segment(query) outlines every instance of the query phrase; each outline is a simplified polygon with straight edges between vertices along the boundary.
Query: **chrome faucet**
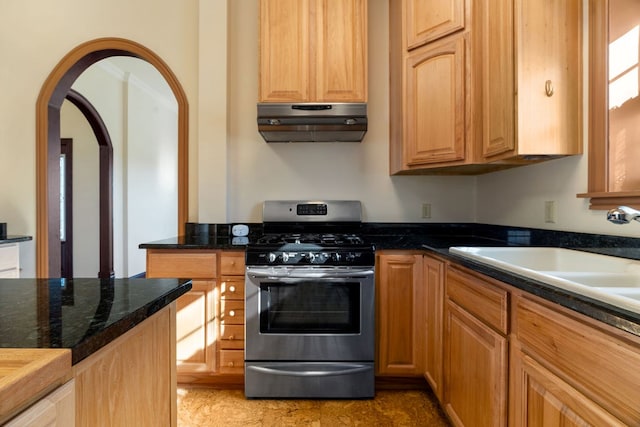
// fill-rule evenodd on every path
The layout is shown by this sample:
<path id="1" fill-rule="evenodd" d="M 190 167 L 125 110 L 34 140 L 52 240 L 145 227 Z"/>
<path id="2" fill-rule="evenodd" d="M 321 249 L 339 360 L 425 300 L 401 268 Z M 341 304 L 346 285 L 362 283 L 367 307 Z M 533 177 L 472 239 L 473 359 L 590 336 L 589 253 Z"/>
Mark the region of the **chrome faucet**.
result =
<path id="1" fill-rule="evenodd" d="M 628 224 L 633 220 L 640 221 L 640 211 L 631 208 L 627 206 L 619 206 L 619 207 L 612 209 L 607 212 L 607 220 L 615 224 Z"/>

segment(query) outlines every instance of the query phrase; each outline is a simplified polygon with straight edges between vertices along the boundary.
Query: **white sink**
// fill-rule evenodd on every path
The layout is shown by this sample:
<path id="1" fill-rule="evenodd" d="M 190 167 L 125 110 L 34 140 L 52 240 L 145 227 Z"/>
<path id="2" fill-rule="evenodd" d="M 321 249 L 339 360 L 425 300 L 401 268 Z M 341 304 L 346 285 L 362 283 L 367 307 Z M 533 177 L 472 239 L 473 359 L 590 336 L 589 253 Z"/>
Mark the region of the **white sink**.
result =
<path id="1" fill-rule="evenodd" d="M 568 290 L 635 312 L 640 314 L 640 261 L 561 248 L 545 247 L 450 247 L 449 252 L 464 257 Z"/>

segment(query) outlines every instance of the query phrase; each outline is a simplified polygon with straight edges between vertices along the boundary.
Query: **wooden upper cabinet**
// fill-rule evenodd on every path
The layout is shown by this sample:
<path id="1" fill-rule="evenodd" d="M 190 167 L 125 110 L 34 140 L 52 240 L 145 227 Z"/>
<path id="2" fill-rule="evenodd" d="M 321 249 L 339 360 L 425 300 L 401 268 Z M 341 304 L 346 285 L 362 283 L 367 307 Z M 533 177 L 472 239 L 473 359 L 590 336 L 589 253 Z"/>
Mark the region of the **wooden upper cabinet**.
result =
<path id="1" fill-rule="evenodd" d="M 260 0 L 260 40 L 259 95 L 260 101 L 283 102 L 288 101 L 301 102 L 309 99 L 310 56 L 309 41 L 310 0 Z"/>
<path id="2" fill-rule="evenodd" d="M 582 0 L 576 0 L 398 0 L 390 3 L 390 174 L 478 174 L 570 155 L 582 154 Z M 423 58 L 445 47 L 454 50 L 455 62 L 443 55 L 438 63 L 425 63 Z"/>
<path id="3" fill-rule="evenodd" d="M 420 46 L 457 31 L 463 29 L 465 25 L 464 14 L 464 0 L 407 0 L 404 15 L 404 19 L 406 27 L 406 48 L 409 50 Z"/>
<path id="4" fill-rule="evenodd" d="M 483 120 L 482 156 L 488 162 L 513 158 L 517 164 L 529 156 L 553 156 L 581 154 L 582 148 L 582 0 L 517 0 L 513 3 L 495 0 L 480 1 L 479 14 L 485 25 L 481 27 L 480 51 L 484 52 L 481 77 Z"/>
<path id="5" fill-rule="evenodd" d="M 517 106 L 518 152 L 524 155 L 551 154 L 566 155 L 582 153 L 582 113 L 583 109 L 582 64 L 582 0 L 518 0 L 516 4 L 516 13 L 515 18 L 518 59 L 517 70 Z"/>
<path id="6" fill-rule="evenodd" d="M 367 0 L 260 0 L 260 47 L 259 102 L 367 102 Z"/>
<path id="7" fill-rule="evenodd" d="M 513 154 L 515 149 L 515 114 L 514 110 L 515 98 L 513 28 L 513 1 L 487 0 L 478 3 L 478 13 L 484 25 L 476 31 L 476 36 L 479 41 L 478 49 L 483 55 L 478 61 L 482 72 L 477 74 L 481 80 L 477 82 L 477 87 L 481 93 L 482 103 L 481 107 L 482 111 L 482 155 L 485 159 L 504 153 Z"/>
<path id="8" fill-rule="evenodd" d="M 457 38 L 452 40 L 422 49 L 416 51 L 407 58 L 406 71 L 405 126 L 405 151 L 404 156 L 407 167 L 421 166 L 426 164 L 460 160 L 465 160 L 465 80 L 464 38 Z"/>

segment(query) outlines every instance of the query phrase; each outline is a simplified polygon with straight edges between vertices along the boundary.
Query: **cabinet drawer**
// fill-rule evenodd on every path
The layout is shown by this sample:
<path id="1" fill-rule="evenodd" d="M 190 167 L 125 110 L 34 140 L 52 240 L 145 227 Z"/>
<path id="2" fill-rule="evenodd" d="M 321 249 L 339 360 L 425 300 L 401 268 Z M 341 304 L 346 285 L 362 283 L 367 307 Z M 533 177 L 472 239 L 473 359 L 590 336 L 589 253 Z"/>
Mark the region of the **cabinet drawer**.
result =
<path id="1" fill-rule="evenodd" d="M 244 300 L 245 290 L 244 283 L 244 279 L 232 278 L 227 277 L 223 277 L 221 282 L 220 289 L 220 297 L 223 299 L 233 299 Z"/>
<path id="2" fill-rule="evenodd" d="M 608 331 L 582 322 L 577 314 L 563 314 L 564 309 L 559 306 L 548 307 L 525 298 L 518 298 L 515 304 L 515 319 L 514 328 L 516 335 L 522 346 L 522 351 L 537 360 L 543 361 L 551 371 L 616 417 L 631 425 L 636 425 L 640 419 L 640 389 L 638 385 L 640 381 L 640 342 L 624 340 L 613 335 L 616 331 Z"/>
<path id="3" fill-rule="evenodd" d="M 215 278 L 217 274 L 216 267 L 216 253 L 199 250 L 190 250 L 168 251 L 148 249 L 147 252 L 147 277 L 154 278 L 177 278 L 210 279 Z"/>
<path id="4" fill-rule="evenodd" d="M 223 324 L 220 328 L 220 349 L 231 349 L 240 350 L 244 349 L 244 325 Z"/>
<path id="5" fill-rule="evenodd" d="M 220 373 L 233 374 L 244 374 L 244 350 L 222 350 L 219 352 L 220 358 Z"/>
<path id="6" fill-rule="evenodd" d="M 244 324 L 244 301 L 230 300 L 222 300 L 220 304 L 220 319 L 222 323 L 229 324 L 233 324 L 240 325 Z"/>
<path id="7" fill-rule="evenodd" d="M 221 275 L 245 275 L 245 252 L 224 252 L 221 254 L 220 265 Z"/>
<path id="8" fill-rule="evenodd" d="M 508 334 L 508 291 L 492 284 L 484 278 L 454 269 L 450 268 L 447 273 L 446 288 L 446 292 L 447 298 L 454 302 L 496 330 L 504 334 Z"/>
<path id="9" fill-rule="evenodd" d="M 7 245 L 0 245 L 0 271 L 5 270 L 14 269 L 18 269 L 19 257 L 19 248 L 17 244 L 9 244 Z M 10 277 L 15 277 L 13 276 L 7 276 Z"/>
<path id="10" fill-rule="evenodd" d="M 0 270 L 0 278 L 19 278 L 19 270 L 16 268 L 12 268 L 14 269 Z"/>

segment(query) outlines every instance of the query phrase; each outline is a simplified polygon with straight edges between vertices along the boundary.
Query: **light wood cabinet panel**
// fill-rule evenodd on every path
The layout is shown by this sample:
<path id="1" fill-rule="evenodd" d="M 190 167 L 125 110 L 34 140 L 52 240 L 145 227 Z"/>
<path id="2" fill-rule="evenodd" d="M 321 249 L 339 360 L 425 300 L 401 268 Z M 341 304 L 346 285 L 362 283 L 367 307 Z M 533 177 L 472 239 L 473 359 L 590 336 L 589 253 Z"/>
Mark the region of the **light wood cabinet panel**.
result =
<path id="1" fill-rule="evenodd" d="M 465 4 L 464 0 L 407 0 L 404 12 L 404 20 L 406 23 L 406 45 L 408 49 L 412 49 L 457 31 L 464 29 L 465 21 L 464 10 Z"/>
<path id="2" fill-rule="evenodd" d="M 421 376 L 423 372 L 423 336 L 422 327 L 424 305 L 420 297 L 422 277 L 422 254 L 407 252 L 391 252 L 383 251 L 376 254 L 377 283 L 377 316 L 378 322 L 377 329 L 378 333 L 377 346 L 377 374 L 395 376 Z"/>
<path id="3" fill-rule="evenodd" d="M 447 281 L 447 298 L 452 301 L 485 323 L 499 332 L 506 335 L 508 332 L 508 303 L 509 295 L 507 290 L 499 286 L 497 282 L 485 276 L 473 273 L 468 270 L 463 271 L 455 268 L 450 268 L 448 272 Z"/>
<path id="4" fill-rule="evenodd" d="M 594 426 L 621 427 L 627 425 L 615 418 L 571 386 L 530 357 L 516 350 L 512 359 L 512 375 L 517 397 L 512 401 L 515 409 L 511 425 L 537 427 L 584 426 L 590 425 Z"/>
<path id="5" fill-rule="evenodd" d="M 309 39 L 310 0 L 260 0 L 260 41 L 259 98 L 260 102 L 302 102 L 309 99 L 310 58 Z"/>
<path id="6" fill-rule="evenodd" d="M 510 159 L 517 164 L 529 157 L 582 154 L 582 0 L 518 0 L 514 2 L 497 0 L 487 0 L 481 3 L 481 18 L 485 25 L 482 29 L 481 52 L 487 58 L 482 62 L 483 120 L 483 156 L 487 162 Z"/>
<path id="7" fill-rule="evenodd" d="M 465 44 L 464 38 L 460 37 L 453 40 L 428 46 L 413 52 L 407 58 L 406 73 L 405 128 L 405 165 L 410 168 L 427 164 L 464 160 L 465 154 Z"/>
<path id="8" fill-rule="evenodd" d="M 423 256 L 423 290 L 424 294 L 422 299 L 424 306 L 424 322 L 423 326 L 424 334 L 424 376 L 440 401 L 443 397 L 443 329 L 444 307 L 444 282 L 445 266 L 444 262 L 429 256 Z"/>
<path id="9" fill-rule="evenodd" d="M 75 381 L 71 380 L 41 399 L 26 410 L 5 424 L 2 424 L 6 427 L 44 427 L 46 426 L 75 427 Z"/>
<path id="10" fill-rule="evenodd" d="M 215 324 L 216 320 L 215 281 L 193 280 L 191 291 L 180 297 L 177 301 L 177 360 L 179 372 L 211 372 L 215 370 Z"/>
<path id="11" fill-rule="evenodd" d="M 150 278 L 179 278 L 202 279 L 213 279 L 217 277 L 217 256 L 215 252 L 202 250 L 163 250 L 147 249 L 147 270 L 146 275 Z"/>
<path id="12" fill-rule="evenodd" d="M 514 44 L 513 1 L 495 0 L 484 0 L 476 4 L 480 24 L 475 32 L 479 43 L 475 52 L 476 64 L 483 70 L 478 75 L 481 80 L 476 83 L 482 94 L 482 154 L 485 159 L 504 153 L 514 154 L 516 148 L 515 129 L 515 113 Z M 532 123 L 538 123 L 532 119 Z"/>
<path id="13" fill-rule="evenodd" d="M 245 374 L 244 373 L 244 350 L 220 350 L 220 369 L 221 373 L 241 375 Z"/>
<path id="14" fill-rule="evenodd" d="M 171 335 L 175 333 L 175 305 L 171 304 L 85 360 L 81 361 L 73 367 L 76 389 L 76 425 L 94 427 L 107 426 L 175 426 L 177 421 L 176 404 L 176 385 L 175 342 Z"/>
<path id="15" fill-rule="evenodd" d="M 444 329 L 444 383 L 443 406 L 455 426 L 505 426 L 507 422 L 508 382 L 508 343 L 506 335 L 508 331 L 508 292 L 483 276 L 465 272 L 450 266 L 447 270 L 445 286 L 446 295 Z"/>
<path id="16" fill-rule="evenodd" d="M 503 0 L 455 1 L 399 0 L 390 3 L 390 174 L 479 174 L 538 162 L 563 156 L 582 154 L 582 0 Z M 458 63 L 455 67 L 445 61 L 440 61 L 431 81 L 425 75 L 428 68 L 420 62 L 420 52 L 429 52 L 444 45 L 454 46 Z M 410 71 L 421 63 L 422 74 Z M 421 85 L 418 78 L 430 84 Z"/>
<path id="17" fill-rule="evenodd" d="M 519 357 L 525 360 L 535 360 L 578 392 L 558 395 L 568 407 L 576 407 L 574 400 L 589 400 L 584 404 L 590 408 L 602 408 L 602 411 L 588 411 L 597 413 L 604 412 L 628 425 L 640 425 L 640 387 L 640 373 L 637 368 L 640 364 L 640 340 L 634 336 L 604 325 L 558 306 L 547 303 L 538 303 L 528 298 L 518 298 L 515 305 L 514 330 L 522 353 Z M 527 384 L 520 382 L 514 388 L 515 416 L 517 420 L 524 416 L 523 411 L 527 409 L 517 404 L 527 397 Z"/>
<path id="18" fill-rule="evenodd" d="M 260 43 L 259 102 L 367 102 L 367 0 L 260 0 Z"/>
<path id="19" fill-rule="evenodd" d="M 315 15 L 317 19 L 315 49 L 316 55 L 315 100 L 321 102 L 367 102 L 367 53 L 368 49 L 367 40 L 367 0 L 318 0 Z"/>
<path id="20" fill-rule="evenodd" d="M 242 276 L 244 277 L 245 271 L 245 255 L 244 251 L 240 251 L 234 252 L 228 251 L 230 252 L 223 252 L 220 257 L 220 274 L 223 276 L 231 275 Z"/>
<path id="21" fill-rule="evenodd" d="M 520 155 L 555 154 L 582 154 L 582 113 L 583 109 L 582 84 L 582 0 L 517 0 L 515 14 L 517 49 L 517 111 L 518 151 Z"/>
<path id="22" fill-rule="evenodd" d="M 445 312 L 445 371 L 444 408 L 455 426 L 507 426 L 507 339 L 449 300 Z"/>

